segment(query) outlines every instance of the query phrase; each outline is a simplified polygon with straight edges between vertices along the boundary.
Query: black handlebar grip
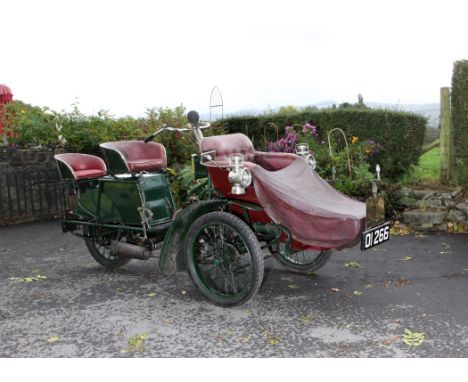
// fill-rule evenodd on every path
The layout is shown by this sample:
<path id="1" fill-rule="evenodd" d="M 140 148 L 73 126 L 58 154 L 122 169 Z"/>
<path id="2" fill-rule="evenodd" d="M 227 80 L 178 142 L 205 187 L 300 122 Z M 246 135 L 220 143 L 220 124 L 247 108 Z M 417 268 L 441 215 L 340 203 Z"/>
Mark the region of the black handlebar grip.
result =
<path id="1" fill-rule="evenodd" d="M 147 143 L 153 139 L 154 139 L 155 135 L 153 134 L 150 135 L 144 139 L 144 143 Z"/>
<path id="2" fill-rule="evenodd" d="M 198 126 L 200 116 L 199 118 L 199 116 L 198 112 L 194 110 L 188 112 L 187 117 L 188 121 L 192 124 L 196 126 Z"/>

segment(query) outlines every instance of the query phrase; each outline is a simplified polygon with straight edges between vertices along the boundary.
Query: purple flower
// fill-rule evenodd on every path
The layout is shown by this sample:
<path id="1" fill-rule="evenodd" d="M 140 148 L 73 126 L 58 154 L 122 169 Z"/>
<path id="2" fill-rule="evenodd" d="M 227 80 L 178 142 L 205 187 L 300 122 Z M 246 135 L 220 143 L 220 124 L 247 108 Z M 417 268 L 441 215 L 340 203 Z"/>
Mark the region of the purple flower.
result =
<path id="1" fill-rule="evenodd" d="M 313 125 L 308 122 L 303 125 L 302 133 L 310 133 L 311 136 L 316 137 L 317 135 L 317 127 Z"/>

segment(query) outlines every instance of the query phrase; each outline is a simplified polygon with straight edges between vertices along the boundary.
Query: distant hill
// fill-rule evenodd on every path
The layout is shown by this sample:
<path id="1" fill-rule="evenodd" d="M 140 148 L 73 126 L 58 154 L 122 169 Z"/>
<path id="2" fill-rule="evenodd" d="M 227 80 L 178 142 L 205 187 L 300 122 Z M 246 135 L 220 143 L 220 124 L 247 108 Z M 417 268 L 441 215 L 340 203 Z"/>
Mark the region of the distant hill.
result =
<path id="1" fill-rule="evenodd" d="M 407 111 L 420 114 L 428 118 L 428 125 L 434 128 L 438 128 L 439 120 L 440 107 L 438 103 L 418 104 L 393 104 L 373 102 L 365 102 L 366 105 L 372 108 L 381 108 L 399 111 Z M 246 109 L 234 112 L 229 112 L 224 115 L 227 117 L 246 115 L 261 115 L 270 112 L 276 113 L 281 107 L 276 107 L 269 110 L 251 109 Z M 339 103 L 334 101 L 325 101 L 312 105 L 307 106 L 314 106 L 320 109 L 333 107 L 333 105 L 339 105 Z M 200 115 L 202 120 L 209 120 L 210 117 L 209 113 L 205 113 Z M 295 106 L 300 110 L 306 106 Z"/>

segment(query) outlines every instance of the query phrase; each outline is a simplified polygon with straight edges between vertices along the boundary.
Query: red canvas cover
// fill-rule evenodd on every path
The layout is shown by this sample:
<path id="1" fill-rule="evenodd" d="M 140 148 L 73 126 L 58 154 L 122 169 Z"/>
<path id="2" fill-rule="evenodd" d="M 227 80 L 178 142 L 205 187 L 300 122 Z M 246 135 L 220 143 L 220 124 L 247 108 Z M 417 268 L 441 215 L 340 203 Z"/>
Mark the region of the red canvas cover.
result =
<path id="1" fill-rule="evenodd" d="M 251 168 L 256 194 L 261 204 L 274 222 L 282 225 L 289 229 L 294 239 L 302 243 L 313 246 L 338 249 L 354 245 L 360 240 L 360 233 L 365 229 L 366 204 L 350 198 L 337 191 L 312 170 L 303 158 L 299 158 L 279 171 L 268 171 L 258 165 Z"/>

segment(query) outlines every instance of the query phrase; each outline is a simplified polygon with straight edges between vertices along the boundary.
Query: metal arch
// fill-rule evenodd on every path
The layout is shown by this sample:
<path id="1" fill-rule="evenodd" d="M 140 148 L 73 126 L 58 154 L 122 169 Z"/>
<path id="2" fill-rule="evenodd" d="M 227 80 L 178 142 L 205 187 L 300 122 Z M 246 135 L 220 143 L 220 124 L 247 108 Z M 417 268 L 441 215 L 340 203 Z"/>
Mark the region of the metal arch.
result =
<path id="1" fill-rule="evenodd" d="M 213 109 L 220 109 L 221 113 L 221 118 L 222 120 L 224 116 L 223 109 L 223 98 L 220 89 L 216 86 L 214 86 L 211 92 L 210 97 L 210 122 L 212 122 L 214 118 L 215 119 L 219 119 L 219 114 L 218 112 L 214 112 Z"/>

